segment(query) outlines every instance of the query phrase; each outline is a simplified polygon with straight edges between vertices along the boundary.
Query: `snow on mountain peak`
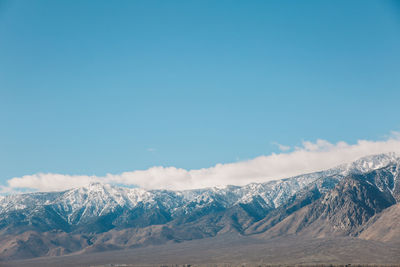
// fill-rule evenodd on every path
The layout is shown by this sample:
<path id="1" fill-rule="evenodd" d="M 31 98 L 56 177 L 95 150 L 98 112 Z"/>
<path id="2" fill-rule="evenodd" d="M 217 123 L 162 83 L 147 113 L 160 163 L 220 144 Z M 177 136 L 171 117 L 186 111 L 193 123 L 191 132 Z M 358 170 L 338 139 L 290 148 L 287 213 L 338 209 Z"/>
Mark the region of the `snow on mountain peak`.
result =
<path id="1" fill-rule="evenodd" d="M 332 177 L 337 181 L 352 173 L 364 173 L 393 164 L 400 167 L 400 158 L 394 153 L 383 154 L 364 157 L 356 161 L 333 168 L 325 171 L 301 175 L 295 177 L 263 183 L 253 183 L 243 186 L 228 186 L 203 189 L 179 191 L 161 190 L 146 190 L 138 188 L 128 188 L 97 182 L 92 182 L 86 186 L 61 192 L 37 193 L 4 196 L 0 198 L 0 213 L 15 210 L 20 210 L 34 208 L 40 206 L 52 206 L 58 212 L 65 215 L 68 223 L 83 223 L 86 219 L 107 214 L 121 208 L 133 209 L 139 206 L 148 209 L 155 207 L 168 210 L 172 214 L 182 211 L 186 213 L 194 209 L 203 207 L 215 202 L 227 208 L 237 204 L 257 201 L 267 208 L 275 208 L 280 206 L 299 191 L 314 183 L 321 187 L 323 178 Z"/>
<path id="2" fill-rule="evenodd" d="M 364 173 L 369 172 L 373 170 L 379 169 L 387 166 L 391 164 L 399 164 L 400 162 L 400 158 L 396 153 L 392 152 L 389 153 L 388 153 L 366 156 L 361 158 L 353 162 L 346 164 L 340 166 L 346 167 L 345 168 L 348 174 L 349 173 L 355 173 L 353 172 Z"/>

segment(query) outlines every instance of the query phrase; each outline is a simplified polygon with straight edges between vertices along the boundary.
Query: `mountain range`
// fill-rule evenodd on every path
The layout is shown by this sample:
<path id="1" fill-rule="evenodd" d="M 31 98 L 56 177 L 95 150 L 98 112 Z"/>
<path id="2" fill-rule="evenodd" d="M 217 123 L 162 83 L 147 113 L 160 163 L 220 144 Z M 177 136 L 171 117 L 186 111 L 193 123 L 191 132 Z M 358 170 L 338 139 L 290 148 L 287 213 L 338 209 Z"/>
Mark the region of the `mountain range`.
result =
<path id="1" fill-rule="evenodd" d="M 0 196 L 0 264 L 29 258 L 69 255 L 92 255 L 98 253 L 131 249 L 143 249 L 155 246 L 174 246 L 209 240 L 223 240 L 235 237 L 235 244 L 250 244 L 254 242 L 278 240 L 284 245 L 290 240 L 309 240 L 310 244 L 323 240 L 350 240 L 366 246 L 387 246 L 388 253 L 400 252 L 400 157 L 393 153 L 365 157 L 351 163 L 341 165 L 327 170 L 264 183 L 254 183 L 243 186 L 229 186 L 181 191 L 159 190 L 148 190 L 115 186 L 107 184 L 93 183 L 85 187 L 72 189 L 61 192 L 41 192 Z M 391 257 L 387 262 L 392 263 L 400 259 Z"/>

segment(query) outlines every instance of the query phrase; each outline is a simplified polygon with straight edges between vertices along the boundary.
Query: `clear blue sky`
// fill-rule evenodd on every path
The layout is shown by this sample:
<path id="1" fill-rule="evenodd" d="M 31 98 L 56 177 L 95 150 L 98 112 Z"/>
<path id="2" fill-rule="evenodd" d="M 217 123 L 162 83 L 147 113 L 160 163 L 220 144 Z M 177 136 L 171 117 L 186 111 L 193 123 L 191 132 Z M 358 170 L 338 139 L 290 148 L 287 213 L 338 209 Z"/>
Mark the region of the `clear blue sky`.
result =
<path id="1" fill-rule="evenodd" d="M 400 127 L 400 1 L 135 1 L 0 1 L 0 182 L 15 176 L 40 172 L 99 175 L 146 168 L 157 165 L 182 167 L 186 169 L 208 167 L 218 163 L 233 162 L 279 151 L 273 142 L 294 146 L 305 140 L 325 139 L 331 142 L 344 141 L 353 143 L 360 139 L 376 140 Z"/>

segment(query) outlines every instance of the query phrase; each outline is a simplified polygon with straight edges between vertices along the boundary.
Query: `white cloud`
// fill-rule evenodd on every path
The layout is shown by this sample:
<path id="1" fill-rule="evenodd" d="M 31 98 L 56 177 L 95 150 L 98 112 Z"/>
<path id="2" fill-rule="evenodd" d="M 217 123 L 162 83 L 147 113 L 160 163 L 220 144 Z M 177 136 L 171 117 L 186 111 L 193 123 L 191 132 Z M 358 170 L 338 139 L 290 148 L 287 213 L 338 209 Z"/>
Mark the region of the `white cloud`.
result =
<path id="1" fill-rule="evenodd" d="M 98 181 L 136 186 L 148 189 L 178 189 L 176 190 L 221 186 L 229 184 L 242 185 L 254 182 L 263 182 L 283 178 L 330 168 L 340 164 L 353 161 L 361 157 L 374 154 L 393 152 L 400 153 L 400 134 L 395 132 L 387 139 L 380 141 L 359 140 L 354 144 L 349 144 L 345 142 L 331 143 L 325 140 L 317 140 L 316 142 L 304 141 L 301 147 L 296 147 L 294 151 L 258 157 L 250 160 L 225 164 L 218 164 L 209 168 L 189 170 L 173 167 L 155 167 L 145 170 L 140 170 L 118 174 L 108 174 L 103 177 L 80 175 L 46 174 L 42 173 L 13 178 L 7 181 L 8 186 L 0 188 L 2 192 L 19 190 L 21 188 L 27 188 L 32 190 L 49 191 L 60 190 L 87 185 L 92 181 Z"/>
<path id="2" fill-rule="evenodd" d="M 8 188 L 15 189 L 17 188 L 32 189 L 43 191 L 57 191 L 65 189 L 84 186 L 91 182 L 100 181 L 104 180 L 96 176 L 78 175 L 69 175 L 46 173 L 37 173 L 39 174 L 27 175 L 20 177 L 13 178 L 7 181 L 8 185 Z M 5 191 L 4 187 L 2 191 Z"/>
<path id="3" fill-rule="evenodd" d="M 289 146 L 283 145 L 276 142 L 273 142 L 275 143 L 271 143 L 273 144 L 277 146 L 278 146 L 279 150 L 282 151 L 287 151 L 291 149 L 291 147 Z"/>

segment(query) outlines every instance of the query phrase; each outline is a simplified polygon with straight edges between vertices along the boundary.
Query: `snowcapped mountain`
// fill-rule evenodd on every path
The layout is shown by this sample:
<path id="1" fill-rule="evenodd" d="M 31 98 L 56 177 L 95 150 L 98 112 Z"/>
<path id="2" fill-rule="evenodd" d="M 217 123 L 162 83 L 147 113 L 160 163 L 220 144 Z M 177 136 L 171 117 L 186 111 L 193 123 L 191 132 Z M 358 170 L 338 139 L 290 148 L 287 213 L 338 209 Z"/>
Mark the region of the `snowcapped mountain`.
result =
<path id="1" fill-rule="evenodd" d="M 398 165 L 400 162 L 400 157 L 395 153 L 391 152 L 391 153 L 380 154 L 376 155 L 372 155 L 361 158 L 351 163 L 341 165 L 332 169 L 341 169 L 344 174 L 355 173 L 365 173 L 391 165 Z"/>
<path id="2" fill-rule="evenodd" d="M 109 247 L 115 249 L 165 243 L 171 241 L 179 242 L 235 232 L 244 235 L 263 235 L 267 237 L 284 235 L 288 233 L 319 235 L 345 234 L 356 235 L 360 232 L 359 227 L 363 226 L 375 215 L 400 202 L 400 158 L 392 153 L 365 157 L 351 163 L 340 165 L 332 169 L 264 183 L 254 183 L 243 186 L 230 186 L 181 191 L 161 190 L 146 190 L 138 188 L 128 188 L 98 183 L 93 183 L 87 186 L 59 192 L 42 192 L 4 196 L 0 198 L 0 257 L 30 257 L 96 250 L 104 251 Z"/>
<path id="3" fill-rule="evenodd" d="M 145 190 L 137 188 L 129 188 L 119 187 L 107 184 L 93 183 L 88 186 L 69 190 L 62 192 L 44 192 L 5 196 L 0 198 L 0 215 L 14 211 L 25 211 L 25 214 L 33 213 L 37 207 L 46 207 L 50 208 L 59 215 L 69 224 L 77 224 L 86 222 L 92 218 L 106 215 L 122 209 L 132 210 L 139 207 L 148 211 L 156 208 L 168 213 L 171 218 L 184 214 L 188 214 L 194 211 L 216 203 L 223 208 L 229 208 L 239 204 L 252 203 L 256 198 L 263 209 L 274 209 L 279 207 L 299 191 L 314 184 L 322 191 L 331 189 L 344 177 L 350 174 L 365 173 L 390 165 L 394 167 L 391 170 L 396 178 L 400 164 L 400 159 L 395 153 L 389 153 L 365 157 L 351 163 L 346 164 L 324 171 L 306 174 L 290 178 L 262 183 L 254 183 L 243 186 L 228 186 L 221 188 L 214 188 L 180 191 L 158 190 Z"/>

